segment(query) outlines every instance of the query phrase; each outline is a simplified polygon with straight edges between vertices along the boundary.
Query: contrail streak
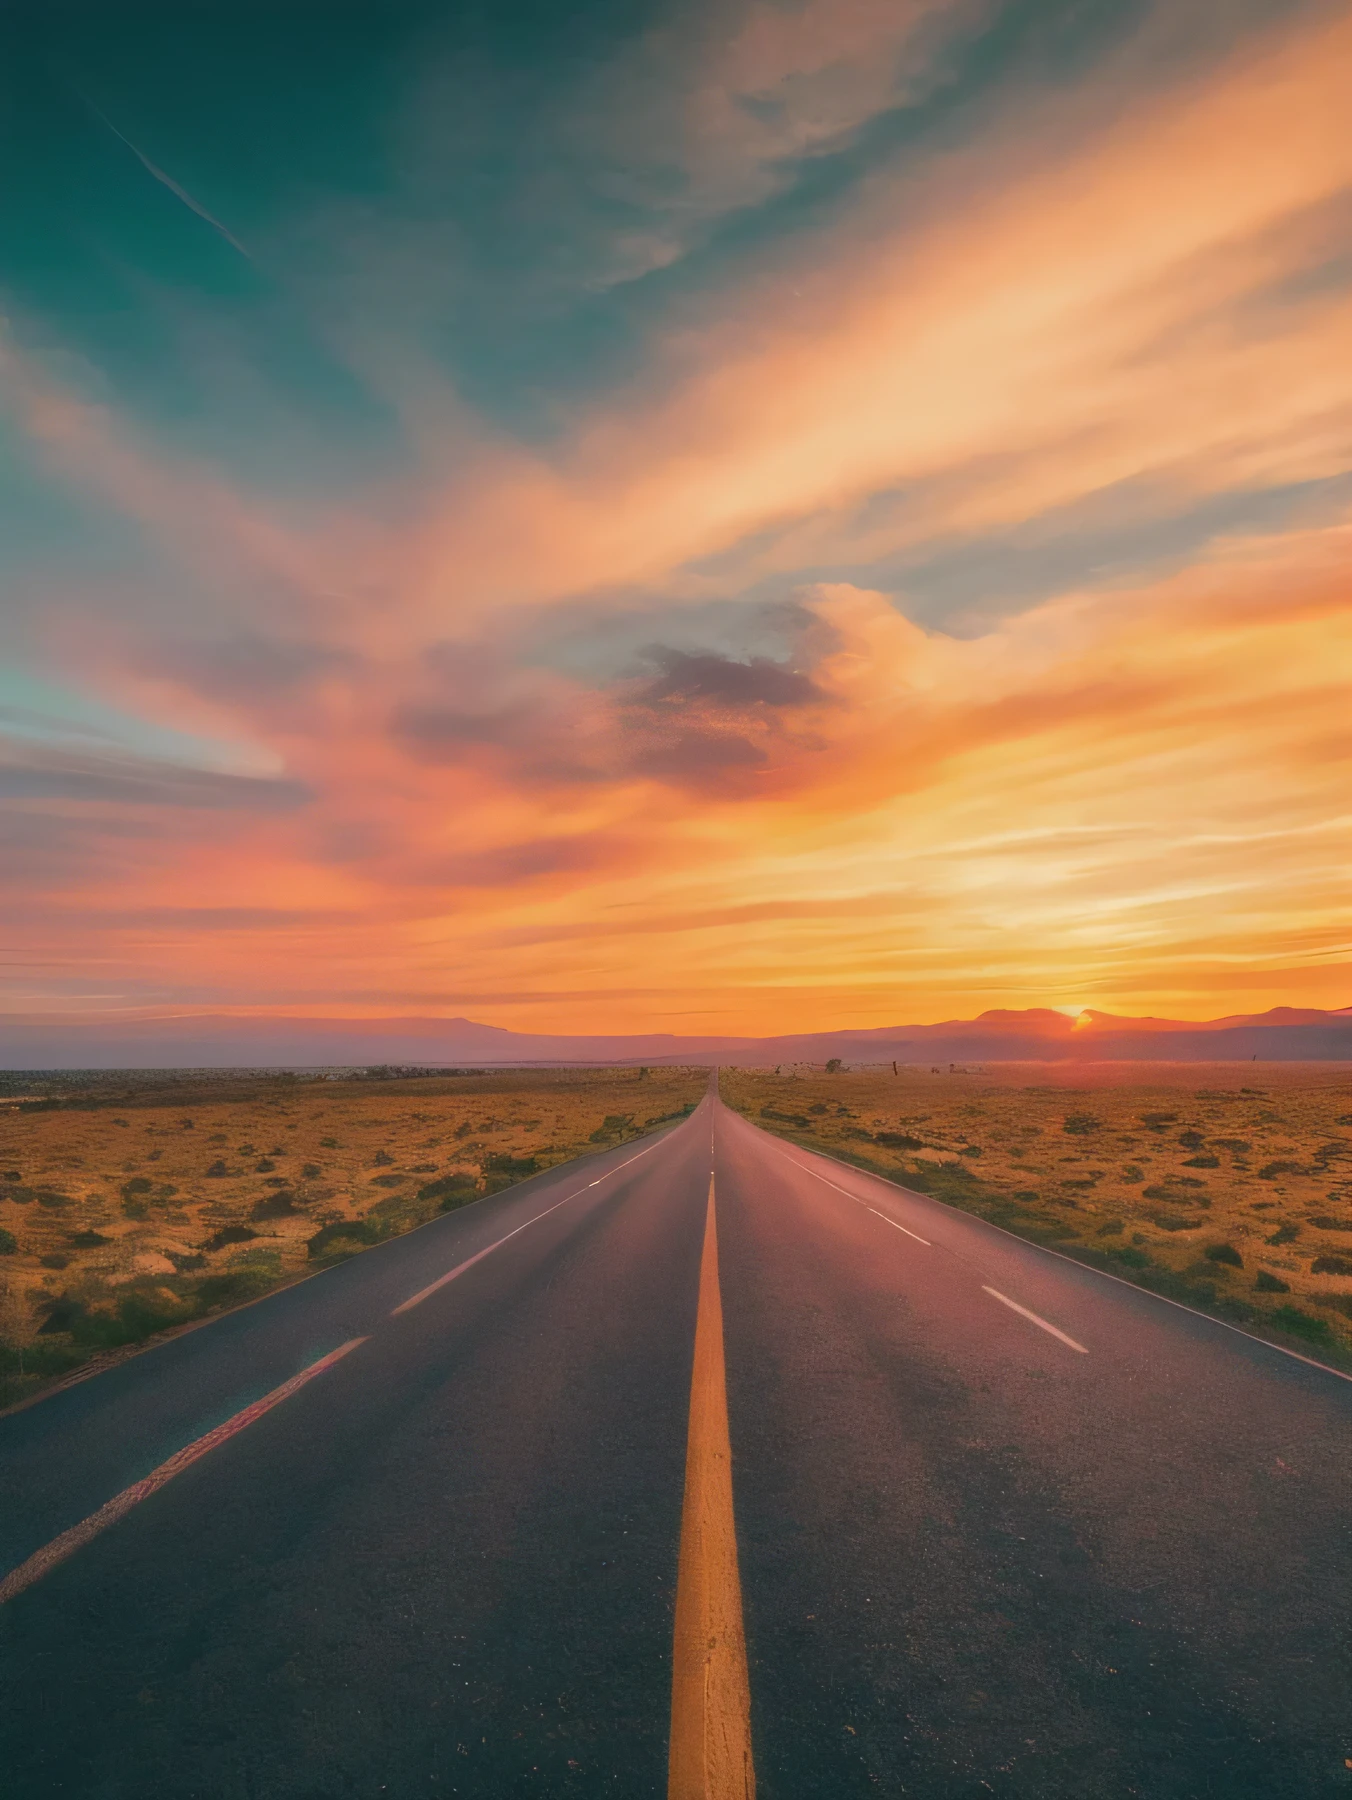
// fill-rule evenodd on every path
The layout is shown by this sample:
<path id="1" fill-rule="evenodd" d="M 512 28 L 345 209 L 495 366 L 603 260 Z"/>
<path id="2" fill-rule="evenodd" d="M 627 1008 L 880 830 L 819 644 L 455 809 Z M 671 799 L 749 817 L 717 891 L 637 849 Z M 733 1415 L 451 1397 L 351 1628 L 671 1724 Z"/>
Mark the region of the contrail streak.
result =
<path id="1" fill-rule="evenodd" d="M 194 213 L 210 226 L 238 252 L 248 260 L 253 261 L 252 256 L 238 239 L 188 192 L 148 158 L 92 101 L 85 101 L 95 115 L 136 157 L 151 176 L 177 197 Z"/>

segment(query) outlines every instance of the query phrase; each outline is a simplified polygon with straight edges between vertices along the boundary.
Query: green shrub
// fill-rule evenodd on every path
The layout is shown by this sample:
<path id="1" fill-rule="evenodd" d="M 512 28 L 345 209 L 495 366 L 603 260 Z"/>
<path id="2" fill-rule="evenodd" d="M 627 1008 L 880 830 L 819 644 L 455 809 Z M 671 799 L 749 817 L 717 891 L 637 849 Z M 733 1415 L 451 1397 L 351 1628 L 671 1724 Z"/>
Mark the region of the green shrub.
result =
<path id="1" fill-rule="evenodd" d="M 266 1220 L 294 1216 L 298 1211 L 292 1194 L 283 1188 L 256 1201 L 250 1215 L 255 1220 Z"/>
<path id="2" fill-rule="evenodd" d="M 345 1242 L 350 1250 L 360 1245 L 370 1245 L 380 1241 L 380 1234 L 377 1228 L 363 1220 L 350 1221 L 337 1221 L 324 1226 L 308 1240 L 308 1254 L 312 1258 L 326 1254 L 336 1246 L 341 1248 Z"/>
<path id="3" fill-rule="evenodd" d="M 1266 1293 L 1286 1293 L 1290 1291 L 1289 1285 L 1276 1276 L 1265 1270 L 1260 1270 L 1257 1275 L 1254 1284 L 1255 1291 Z"/>
<path id="4" fill-rule="evenodd" d="M 197 1285 L 194 1298 L 203 1308 L 225 1304 L 238 1304 L 257 1297 L 273 1285 L 275 1275 L 272 1269 L 245 1266 L 205 1277 Z"/>
<path id="5" fill-rule="evenodd" d="M 1312 1315 L 1291 1304 L 1285 1304 L 1274 1309 L 1271 1315 L 1272 1322 L 1288 1333 L 1324 1347 L 1332 1342 L 1332 1332 L 1327 1322 Z"/>
<path id="6" fill-rule="evenodd" d="M 418 1196 L 419 1200 L 432 1199 L 437 1200 L 439 1212 L 448 1212 L 473 1202 L 478 1196 L 477 1182 L 468 1171 L 458 1170 L 420 1188 Z"/>
<path id="7" fill-rule="evenodd" d="M 1316 1257 L 1312 1265 L 1312 1272 L 1330 1274 L 1340 1276 L 1352 1276 L 1352 1258 L 1342 1255 L 1327 1254 Z"/>
<path id="8" fill-rule="evenodd" d="M 0 1255 L 10 1255 L 18 1252 L 18 1242 L 12 1232 L 5 1228 L 0 1228 Z"/>
<path id="9" fill-rule="evenodd" d="M 42 1255 L 39 1259 L 41 1267 L 53 1270 L 63 1270 L 70 1265 L 70 1257 L 63 1253 L 56 1252 Z"/>
<path id="10" fill-rule="evenodd" d="M 874 1141 L 883 1147 L 907 1150 L 917 1150 L 924 1147 L 923 1140 L 905 1133 L 897 1132 L 883 1131 L 875 1134 Z"/>
<path id="11" fill-rule="evenodd" d="M 162 1293 L 141 1291 L 128 1294 L 119 1303 L 117 1309 L 118 1323 L 125 1334 L 123 1341 L 134 1342 L 182 1321 L 190 1315 L 193 1309 L 176 1298 Z"/>
<path id="12" fill-rule="evenodd" d="M 1300 1236 L 1301 1229 L 1299 1225 L 1287 1222 L 1283 1224 L 1269 1237 L 1265 1240 L 1268 1245 L 1280 1245 L 1293 1242 Z"/>
<path id="13" fill-rule="evenodd" d="M 1100 1237 L 1111 1236 L 1121 1234 L 1124 1229 L 1124 1221 L 1120 1218 L 1107 1219 L 1098 1227 L 1096 1235 Z"/>
<path id="14" fill-rule="evenodd" d="M 1328 1215 L 1309 1215 L 1309 1223 L 1320 1230 L 1348 1232 L 1352 1230 L 1352 1218 L 1341 1218 Z"/>
<path id="15" fill-rule="evenodd" d="M 241 1225 L 230 1225 L 220 1229 L 205 1243 L 204 1248 L 209 1251 L 218 1250 L 232 1244 L 242 1243 L 255 1239 L 259 1234 L 247 1226 Z"/>
<path id="16" fill-rule="evenodd" d="M 1183 1166 L 1193 1168 L 1216 1168 L 1220 1166 L 1220 1158 L 1213 1153 L 1202 1153 L 1186 1159 Z"/>
<path id="17" fill-rule="evenodd" d="M 1145 1250 L 1135 1247 L 1123 1246 L 1114 1248 L 1104 1253 L 1113 1260 L 1126 1267 L 1137 1270 L 1144 1270 L 1153 1266 L 1153 1260 Z"/>
<path id="18" fill-rule="evenodd" d="M 482 1160 L 481 1167 L 486 1175 L 506 1175 L 516 1179 L 534 1174 L 539 1168 L 538 1158 L 534 1155 L 516 1156 L 508 1152 L 497 1152 L 486 1155 Z M 592 1133 L 593 1140 L 598 1134 Z"/>
<path id="19" fill-rule="evenodd" d="M 106 1236 L 92 1229 L 85 1229 L 70 1235 L 68 1241 L 73 1248 L 95 1248 L 103 1245 L 111 1241 Z"/>
<path id="20" fill-rule="evenodd" d="M 1241 1253 L 1229 1242 L 1208 1245 L 1204 1252 L 1205 1259 L 1213 1263 L 1239 1268 L 1244 1267 Z"/>

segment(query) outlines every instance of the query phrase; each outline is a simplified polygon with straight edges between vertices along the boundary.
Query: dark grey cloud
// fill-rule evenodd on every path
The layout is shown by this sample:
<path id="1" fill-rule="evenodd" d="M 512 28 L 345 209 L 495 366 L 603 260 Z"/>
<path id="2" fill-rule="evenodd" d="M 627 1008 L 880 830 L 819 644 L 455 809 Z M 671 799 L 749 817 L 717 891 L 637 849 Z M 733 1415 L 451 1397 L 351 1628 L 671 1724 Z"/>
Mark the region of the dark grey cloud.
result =
<path id="1" fill-rule="evenodd" d="M 761 656 L 742 662 L 716 653 L 693 653 L 655 646 L 649 653 L 663 671 L 640 695 L 640 704 L 653 705 L 701 701 L 732 710 L 765 706 L 776 708 L 799 706 L 825 698 L 811 679 L 786 665 Z"/>

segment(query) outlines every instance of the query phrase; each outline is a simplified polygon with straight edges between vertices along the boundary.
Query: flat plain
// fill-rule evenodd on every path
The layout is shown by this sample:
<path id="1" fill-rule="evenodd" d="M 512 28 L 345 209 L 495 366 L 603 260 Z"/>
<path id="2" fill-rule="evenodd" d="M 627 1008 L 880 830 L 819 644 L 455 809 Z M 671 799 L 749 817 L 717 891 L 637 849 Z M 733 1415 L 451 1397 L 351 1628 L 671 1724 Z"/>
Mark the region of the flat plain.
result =
<path id="1" fill-rule="evenodd" d="M 723 1070 L 720 1085 L 724 1101 L 766 1129 L 932 1195 L 1118 1276 L 1328 1360 L 1352 1367 L 1352 1072 L 1343 1064 L 992 1064 L 970 1069 L 905 1066 Z"/>
<path id="2" fill-rule="evenodd" d="M 0 1111 L 0 1405 L 13 1404 L 78 1369 L 118 1359 L 139 1344 L 239 1304 L 587 1151 L 624 1142 L 692 1110 L 706 1088 L 707 1071 L 675 1068 L 548 1070 L 344 1079 L 238 1074 L 65 1079 L 44 1096 L 15 1094 Z"/>

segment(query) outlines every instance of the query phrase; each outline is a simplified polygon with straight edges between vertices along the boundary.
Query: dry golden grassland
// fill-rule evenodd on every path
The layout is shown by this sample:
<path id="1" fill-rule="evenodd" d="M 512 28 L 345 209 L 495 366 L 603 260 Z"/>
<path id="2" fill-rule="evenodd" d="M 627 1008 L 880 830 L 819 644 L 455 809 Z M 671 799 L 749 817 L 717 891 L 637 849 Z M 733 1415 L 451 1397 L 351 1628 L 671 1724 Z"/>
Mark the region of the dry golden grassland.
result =
<path id="1" fill-rule="evenodd" d="M 1344 1363 L 1352 1356 L 1352 1072 L 1343 1065 L 990 1065 L 972 1072 L 886 1069 L 722 1071 L 724 1100 L 767 1129 L 878 1173 L 1154 1290 Z"/>
<path id="2" fill-rule="evenodd" d="M 392 1080 L 267 1077 L 98 1082 L 42 1100 L 0 1104 L 0 1404 L 12 1402 L 80 1364 L 243 1301 L 472 1200 L 595 1149 L 623 1142 L 693 1108 L 706 1087 L 707 1070 L 554 1070 Z"/>

